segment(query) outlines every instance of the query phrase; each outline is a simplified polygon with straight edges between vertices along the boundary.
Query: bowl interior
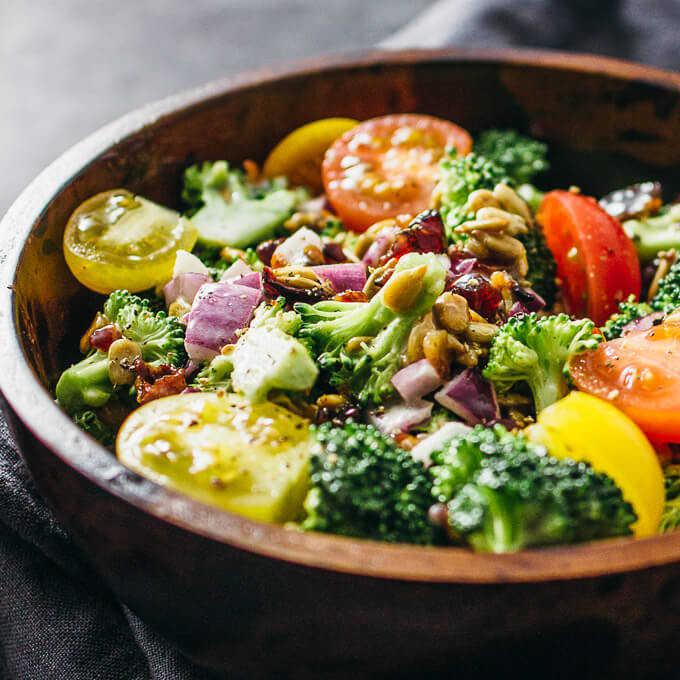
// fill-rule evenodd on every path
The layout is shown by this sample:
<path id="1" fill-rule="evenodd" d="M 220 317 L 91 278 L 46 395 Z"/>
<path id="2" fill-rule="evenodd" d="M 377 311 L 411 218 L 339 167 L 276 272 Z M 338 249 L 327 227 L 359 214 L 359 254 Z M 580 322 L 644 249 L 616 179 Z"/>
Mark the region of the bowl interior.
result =
<path id="1" fill-rule="evenodd" d="M 479 53 L 453 51 L 380 54 L 324 62 L 280 73 L 272 72 L 214 84 L 141 110 L 104 129 L 70 151 L 28 188 L 3 223 L 6 280 L 14 292 L 2 310 L 15 324 L 3 322 L 8 351 L 0 360 L 0 386 L 14 409 L 37 436 L 105 487 L 109 481 L 86 461 L 100 459 L 104 452 L 73 427 L 50 401 L 49 394 L 61 369 L 77 356 L 78 339 L 103 298 L 83 289 L 67 270 L 60 249 L 65 222 L 79 203 L 96 192 L 122 186 L 162 203 L 179 207 L 181 176 L 188 164 L 207 159 L 227 159 L 236 164 L 248 158 L 261 162 L 275 143 L 296 126 L 325 116 L 346 116 L 362 119 L 390 112 L 421 112 L 452 120 L 474 133 L 489 127 L 513 127 L 539 137 L 550 143 L 552 170 L 539 181 L 543 187 L 567 187 L 575 184 L 594 196 L 639 180 L 656 179 L 663 181 L 666 200 L 680 193 L 680 176 L 676 171 L 680 157 L 680 77 L 609 60 L 511 52 Z M 150 512 L 162 493 L 148 482 L 133 502 L 146 498 Z M 195 529 L 195 517 L 184 516 L 181 521 Z M 70 432 L 66 442 L 55 435 L 55 430 Z M 217 524 L 216 537 L 230 540 Z M 582 555 L 597 548 L 578 548 Z M 35 413 L 36 400 L 45 408 Z M 680 544 L 675 540 L 675 551 L 680 557 Z M 185 509 L 199 506 L 187 501 Z M 328 537 L 307 537 L 312 542 Z"/>

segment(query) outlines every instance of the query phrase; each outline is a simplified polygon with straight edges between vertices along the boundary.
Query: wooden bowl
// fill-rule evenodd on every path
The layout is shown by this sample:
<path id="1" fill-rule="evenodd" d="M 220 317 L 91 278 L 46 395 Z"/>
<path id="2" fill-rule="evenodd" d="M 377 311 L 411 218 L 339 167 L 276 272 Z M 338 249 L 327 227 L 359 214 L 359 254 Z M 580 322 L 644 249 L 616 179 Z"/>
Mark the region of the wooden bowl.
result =
<path id="1" fill-rule="evenodd" d="M 111 589 L 131 608 L 196 661 L 235 676 L 364 676 L 377 673 L 402 676 L 507 670 L 508 664 L 582 672 L 650 674 L 671 665 L 664 657 L 680 631 L 680 533 L 641 540 L 629 539 L 501 556 L 479 555 L 459 548 L 426 548 L 381 544 L 286 530 L 219 511 L 160 487 L 131 472 L 77 428 L 53 403 L 51 392 L 60 369 L 76 356 L 77 339 L 102 299 L 82 289 L 68 272 L 61 255 L 61 238 L 68 215 L 81 201 L 98 191 L 123 186 L 166 204 L 177 205 L 182 169 L 201 159 L 260 160 L 282 136 L 304 122 L 331 115 L 362 119 L 389 112 L 414 111 L 448 118 L 475 132 L 491 126 L 517 127 L 549 140 L 555 164 L 546 186 L 578 185 L 595 194 L 650 177 L 664 181 L 669 197 L 680 191 L 680 75 L 607 59 L 539 52 L 450 50 L 391 52 L 318 60 L 292 68 L 274 69 L 220 81 L 149 106 L 120 119 L 75 146 L 41 174 L 18 199 L 2 222 L 0 317 L 0 384 L 21 451 L 42 493 Z"/>

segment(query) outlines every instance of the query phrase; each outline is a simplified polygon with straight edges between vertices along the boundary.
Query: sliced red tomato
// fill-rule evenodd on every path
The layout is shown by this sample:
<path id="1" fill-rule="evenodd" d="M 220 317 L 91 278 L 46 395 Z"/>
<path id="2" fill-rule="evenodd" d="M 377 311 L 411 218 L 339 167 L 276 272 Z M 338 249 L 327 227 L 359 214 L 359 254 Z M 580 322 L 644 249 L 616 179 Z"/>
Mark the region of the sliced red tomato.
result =
<path id="1" fill-rule="evenodd" d="M 572 315 L 589 317 L 598 325 L 604 323 L 610 315 L 616 311 L 619 303 L 631 294 L 639 297 L 641 282 L 639 263 L 632 240 L 626 235 L 620 223 L 602 209 L 594 198 L 556 189 L 546 194 L 540 206 L 537 219 L 544 229 L 548 246 L 556 258 L 558 275 L 561 279 L 567 311 Z"/>
<path id="2" fill-rule="evenodd" d="M 603 343 L 596 349 L 576 355 L 572 360 L 569 368 L 572 379 L 580 390 L 593 394 L 609 401 L 627 414 L 653 442 L 680 442 L 680 312 L 675 312 L 660 325 L 646 331 L 632 332 L 623 337 Z"/>
<path id="3" fill-rule="evenodd" d="M 430 207 L 431 196 L 437 181 L 438 165 L 447 148 L 454 148 L 461 154 L 468 154 L 472 147 L 472 139 L 466 131 L 453 123 L 430 116 L 415 114 L 395 114 L 371 119 L 363 122 L 337 139 L 326 152 L 322 166 L 323 183 L 329 200 L 347 228 L 360 232 L 378 221 L 404 214 L 415 215 Z"/>

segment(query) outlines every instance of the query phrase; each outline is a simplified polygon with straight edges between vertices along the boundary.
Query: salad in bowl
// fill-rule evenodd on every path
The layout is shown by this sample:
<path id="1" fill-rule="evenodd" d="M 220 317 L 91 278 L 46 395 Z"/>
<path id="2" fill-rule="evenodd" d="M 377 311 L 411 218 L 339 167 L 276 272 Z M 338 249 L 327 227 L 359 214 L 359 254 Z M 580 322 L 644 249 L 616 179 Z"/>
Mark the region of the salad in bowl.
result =
<path id="1" fill-rule="evenodd" d="M 56 386 L 56 401 L 79 425 L 139 474 L 204 502 L 258 520 L 358 538 L 425 545 L 455 544 L 495 553 L 673 530 L 680 522 L 680 466 L 675 465 L 680 439 L 680 304 L 680 211 L 675 203 L 664 203 L 661 185 L 651 180 L 592 198 L 576 187 L 546 187 L 540 174 L 549 169 L 550 149 L 543 143 L 512 130 L 487 130 L 474 138 L 452 122 L 417 114 L 395 114 L 362 121 L 330 117 L 295 129 L 272 150 L 261 168 L 250 160 L 235 168 L 226 159 L 189 166 L 184 172 L 181 213 L 117 187 L 89 198 L 72 213 L 64 233 L 64 258 L 77 280 L 103 297 L 101 307 L 79 342 L 83 358 L 64 370 Z"/>

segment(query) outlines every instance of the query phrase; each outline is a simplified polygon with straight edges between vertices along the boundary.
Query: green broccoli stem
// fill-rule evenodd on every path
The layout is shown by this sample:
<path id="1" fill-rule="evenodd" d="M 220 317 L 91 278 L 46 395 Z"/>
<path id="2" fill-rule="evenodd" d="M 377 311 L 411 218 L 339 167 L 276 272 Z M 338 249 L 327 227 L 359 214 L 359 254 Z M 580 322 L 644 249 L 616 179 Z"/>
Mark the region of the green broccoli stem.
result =
<path id="1" fill-rule="evenodd" d="M 484 517 L 482 525 L 479 530 L 468 535 L 467 543 L 477 551 L 482 552 L 505 553 L 518 550 L 517 519 L 510 505 L 506 503 L 501 495 L 486 487 L 481 487 L 473 491 L 480 496 L 480 505 L 484 505 L 489 509 Z"/>
<path id="2" fill-rule="evenodd" d="M 487 509 L 482 525 L 479 530 L 467 535 L 467 542 L 476 550 L 481 552 L 504 553 L 515 552 L 530 545 L 546 545 L 562 543 L 569 524 L 560 507 L 548 501 L 539 504 L 530 501 L 519 505 L 515 499 L 503 493 L 487 487 L 476 489 Z"/>
<path id="3" fill-rule="evenodd" d="M 557 401 L 566 395 L 568 391 L 568 384 L 561 367 L 549 364 L 546 362 L 537 370 L 533 372 L 532 376 L 528 381 L 531 387 L 534 398 L 536 412 L 538 413 L 548 406 Z"/>
<path id="4" fill-rule="evenodd" d="M 71 415 L 89 407 L 95 408 L 105 405 L 113 394 L 114 388 L 109 377 L 108 360 L 108 355 L 102 351 L 97 351 L 63 372 L 56 386 L 56 395 L 58 403 Z"/>
<path id="5" fill-rule="evenodd" d="M 383 331 L 379 333 L 370 347 L 367 355 L 370 359 L 369 369 L 370 373 L 365 386 L 360 392 L 359 399 L 360 403 L 379 403 L 395 391 L 390 382 L 391 377 L 400 369 L 400 351 L 406 344 L 414 319 L 410 322 L 407 317 L 394 318 Z"/>

